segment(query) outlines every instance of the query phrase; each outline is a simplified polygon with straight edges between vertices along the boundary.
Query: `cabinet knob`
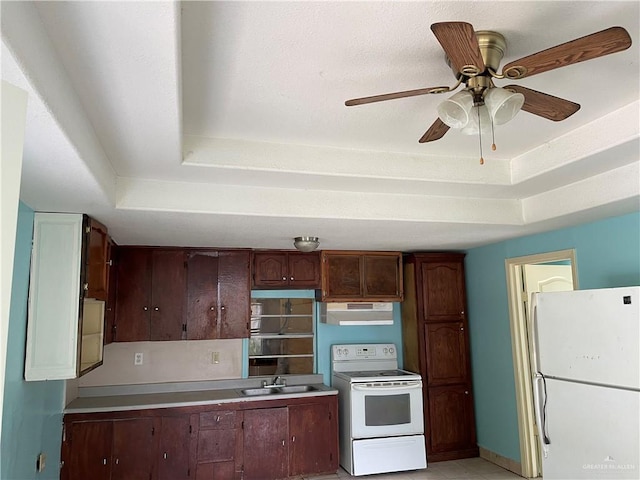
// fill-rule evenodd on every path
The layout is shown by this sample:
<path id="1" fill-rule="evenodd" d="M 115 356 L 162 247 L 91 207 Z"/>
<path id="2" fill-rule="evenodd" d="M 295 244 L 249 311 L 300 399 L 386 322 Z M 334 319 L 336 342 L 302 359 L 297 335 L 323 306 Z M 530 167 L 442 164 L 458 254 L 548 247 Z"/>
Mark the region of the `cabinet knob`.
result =
<path id="1" fill-rule="evenodd" d="M 148 311 L 148 307 L 146 306 L 144 306 L 143 309 L 143 311 Z"/>
<path id="2" fill-rule="evenodd" d="M 469 394 L 469 393 L 468 389 L 467 391 L 464 392 L 466 396 L 467 395 Z"/>
<path id="3" fill-rule="evenodd" d="M 165 452 L 164 451 L 163 458 L 165 459 L 169 458 L 168 457 L 167 453 Z"/>
<path id="4" fill-rule="evenodd" d="M 292 275 L 290 278 L 290 281 L 294 281 L 294 277 Z"/>
<path id="5" fill-rule="evenodd" d="M 107 465 L 107 459 L 105 458 L 103 458 L 103 465 Z"/>
<path id="6" fill-rule="evenodd" d="M 285 440 L 282 440 L 282 445 L 284 448 L 285 444 Z"/>
<path id="7" fill-rule="evenodd" d="M 115 464 L 118 465 L 119 465 L 119 460 L 117 457 L 115 460 Z"/>
<path id="8" fill-rule="evenodd" d="M 83 289 L 84 291 L 88 291 L 89 287 L 89 284 L 88 283 L 84 283 L 83 285 Z"/>
<path id="9" fill-rule="evenodd" d="M 464 309 L 463 312 L 462 310 L 460 314 L 463 315 L 465 314 Z"/>
<path id="10" fill-rule="evenodd" d="M 211 311 L 214 311 L 215 309 L 214 305 L 213 307 L 212 305 L 210 308 Z"/>
<path id="11" fill-rule="evenodd" d="M 159 311 L 159 307 L 154 307 L 154 311 Z"/>
<path id="12" fill-rule="evenodd" d="M 464 327 L 462 325 L 460 328 L 461 331 L 464 331 Z"/>
<path id="13" fill-rule="evenodd" d="M 283 276 L 282 279 L 284 281 L 288 280 L 287 279 L 286 276 Z"/>
<path id="14" fill-rule="evenodd" d="M 295 443 L 296 437 L 294 436 L 296 435 L 292 436 L 292 443 Z"/>

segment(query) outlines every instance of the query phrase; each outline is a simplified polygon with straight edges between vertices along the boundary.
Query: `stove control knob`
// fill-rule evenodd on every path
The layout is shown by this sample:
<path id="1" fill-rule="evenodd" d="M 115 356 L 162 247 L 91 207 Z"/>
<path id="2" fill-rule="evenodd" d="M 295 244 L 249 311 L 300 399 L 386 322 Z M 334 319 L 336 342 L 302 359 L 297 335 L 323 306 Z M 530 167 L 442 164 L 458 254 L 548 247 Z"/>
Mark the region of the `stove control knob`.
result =
<path id="1" fill-rule="evenodd" d="M 392 347 L 390 348 L 389 349 L 389 353 L 392 354 L 394 353 L 394 348 Z"/>
<path id="2" fill-rule="evenodd" d="M 383 352 L 386 356 L 388 354 L 389 350 L 386 346 L 384 349 L 383 347 Z"/>
<path id="3" fill-rule="evenodd" d="M 345 355 L 348 355 L 349 354 L 349 350 L 345 348 L 343 351 L 344 356 Z"/>

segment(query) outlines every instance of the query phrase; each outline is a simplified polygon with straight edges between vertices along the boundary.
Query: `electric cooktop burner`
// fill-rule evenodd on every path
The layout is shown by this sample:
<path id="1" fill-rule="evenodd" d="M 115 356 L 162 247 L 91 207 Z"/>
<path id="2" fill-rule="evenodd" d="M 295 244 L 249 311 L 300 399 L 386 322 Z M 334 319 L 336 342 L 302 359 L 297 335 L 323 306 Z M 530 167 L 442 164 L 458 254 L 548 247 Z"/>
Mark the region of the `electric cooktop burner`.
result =
<path id="1" fill-rule="evenodd" d="M 343 375 L 353 378 L 386 377 L 394 377 L 411 376 L 415 377 L 418 375 L 415 373 L 402 370 L 382 370 L 380 371 L 355 371 L 343 372 Z"/>

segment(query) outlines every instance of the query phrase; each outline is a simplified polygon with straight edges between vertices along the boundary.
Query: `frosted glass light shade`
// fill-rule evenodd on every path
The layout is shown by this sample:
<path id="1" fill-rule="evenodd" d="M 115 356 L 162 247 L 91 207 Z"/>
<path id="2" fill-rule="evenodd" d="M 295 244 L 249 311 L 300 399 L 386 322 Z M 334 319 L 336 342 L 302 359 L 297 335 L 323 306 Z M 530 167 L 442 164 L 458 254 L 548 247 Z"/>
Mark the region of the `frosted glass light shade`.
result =
<path id="1" fill-rule="evenodd" d="M 438 115 L 442 122 L 452 128 L 464 128 L 470 121 L 469 113 L 473 105 L 473 95 L 469 92 L 464 90 L 455 94 L 451 97 L 441 103 L 437 108 Z"/>
<path id="2" fill-rule="evenodd" d="M 524 96 L 520 93 L 515 93 L 502 88 L 497 87 L 489 89 L 486 93 L 484 100 L 490 115 L 495 125 L 505 124 L 515 117 L 522 107 L 524 103 Z"/>
<path id="3" fill-rule="evenodd" d="M 295 248 L 302 252 L 311 252 L 315 250 L 319 245 L 319 241 L 318 237 L 302 236 L 304 237 L 294 237 L 294 244 Z"/>
<path id="4" fill-rule="evenodd" d="M 486 105 L 482 105 L 478 106 L 474 106 L 469 114 L 469 122 L 461 131 L 462 134 L 469 135 L 477 135 L 481 129 L 482 134 L 491 134 L 491 120 L 488 109 Z M 480 114 L 480 121 L 478 124 L 478 110 Z"/>

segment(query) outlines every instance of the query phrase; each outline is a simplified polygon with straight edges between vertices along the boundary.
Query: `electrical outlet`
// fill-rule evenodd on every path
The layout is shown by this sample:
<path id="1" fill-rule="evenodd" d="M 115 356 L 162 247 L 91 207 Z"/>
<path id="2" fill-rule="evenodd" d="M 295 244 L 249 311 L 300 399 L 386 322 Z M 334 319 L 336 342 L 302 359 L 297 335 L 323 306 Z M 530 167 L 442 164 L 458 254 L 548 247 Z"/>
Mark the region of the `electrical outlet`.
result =
<path id="1" fill-rule="evenodd" d="M 211 362 L 213 364 L 219 364 L 220 362 L 220 352 L 216 351 L 214 351 L 213 353 L 212 351 Z"/>
<path id="2" fill-rule="evenodd" d="M 134 354 L 134 365 L 143 365 L 143 353 L 141 352 L 139 352 Z"/>
<path id="3" fill-rule="evenodd" d="M 36 465 L 36 470 L 37 472 L 41 472 L 45 469 L 46 455 L 47 454 L 41 453 L 40 453 L 37 458 Z"/>

